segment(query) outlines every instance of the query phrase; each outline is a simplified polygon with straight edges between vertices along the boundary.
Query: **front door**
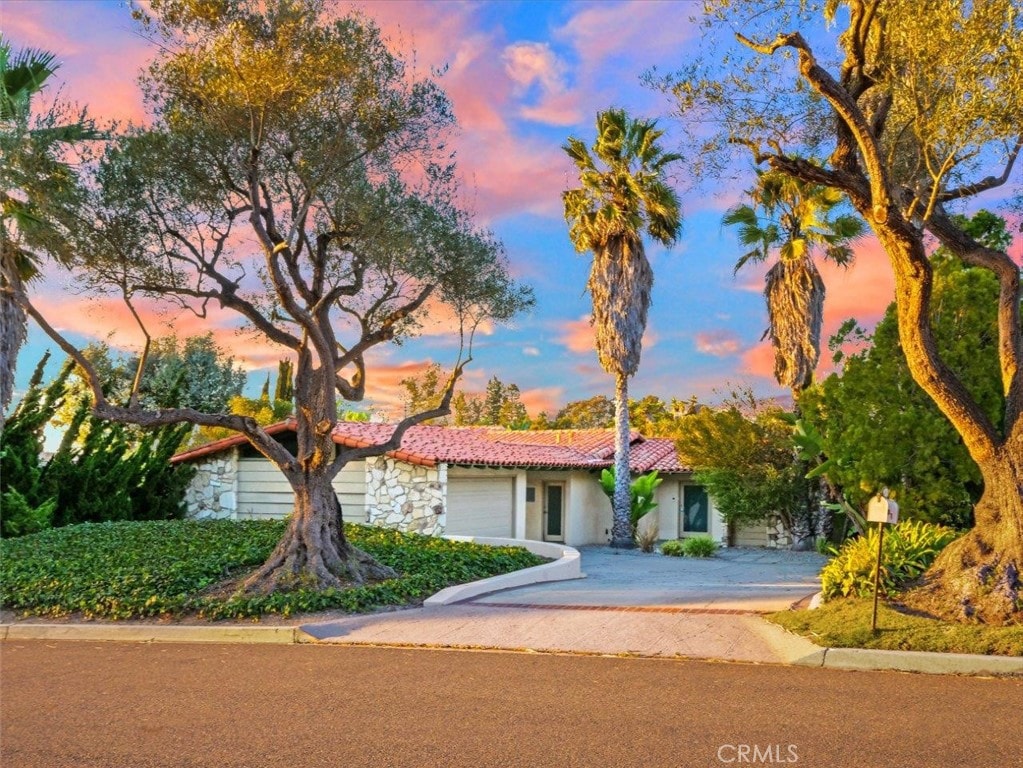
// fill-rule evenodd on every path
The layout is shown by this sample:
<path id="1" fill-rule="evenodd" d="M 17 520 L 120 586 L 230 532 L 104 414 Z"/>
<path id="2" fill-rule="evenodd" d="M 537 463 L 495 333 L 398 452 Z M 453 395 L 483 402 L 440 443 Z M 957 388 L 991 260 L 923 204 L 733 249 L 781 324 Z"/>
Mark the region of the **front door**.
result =
<path id="1" fill-rule="evenodd" d="M 564 483 L 549 483 L 544 485 L 544 540 L 560 542 L 564 541 Z"/>
<path id="2" fill-rule="evenodd" d="M 709 500 L 707 492 L 703 486 L 682 484 L 680 496 L 680 515 L 679 527 L 680 535 L 703 533 L 709 533 Z"/>

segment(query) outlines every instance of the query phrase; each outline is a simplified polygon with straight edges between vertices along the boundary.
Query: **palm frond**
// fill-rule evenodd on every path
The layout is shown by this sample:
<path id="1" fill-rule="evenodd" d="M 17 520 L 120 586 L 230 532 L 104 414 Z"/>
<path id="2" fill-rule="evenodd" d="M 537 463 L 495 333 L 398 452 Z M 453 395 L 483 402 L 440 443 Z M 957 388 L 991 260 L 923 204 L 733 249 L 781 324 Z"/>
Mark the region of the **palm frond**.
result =
<path id="1" fill-rule="evenodd" d="M 72 143 L 83 141 L 101 140 L 106 137 L 105 133 L 94 128 L 90 122 L 78 122 L 72 124 L 47 128 L 36 129 L 30 132 L 34 138 L 47 142 Z"/>
<path id="2" fill-rule="evenodd" d="M 759 249 L 754 249 L 742 255 L 737 261 L 733 269 L 733 276 L 737 274 L 747 263 L 758 263 L 764 261 L 767 256 L 767 251 Z"/>

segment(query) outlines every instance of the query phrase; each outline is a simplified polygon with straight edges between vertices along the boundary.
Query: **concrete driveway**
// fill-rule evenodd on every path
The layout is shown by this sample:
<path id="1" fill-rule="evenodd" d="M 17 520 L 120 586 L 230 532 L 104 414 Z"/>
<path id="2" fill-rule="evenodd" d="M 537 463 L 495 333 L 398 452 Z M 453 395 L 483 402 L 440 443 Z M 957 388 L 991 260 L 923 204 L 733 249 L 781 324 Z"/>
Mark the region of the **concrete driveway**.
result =
<path id="1" fill-rule="evenodd" d="M 765 663 L 790 663 L 822 656 L 824 650 L 761 619 L 757 613 L 783 609 L 819 590 L 818 573 L 825 559 L 814 553 L 729 548 L 708 559 L 679 558 L 599 547 L 584 547 L 579 549 L 585 578 L 502 590 L 457 604 L 336 619 L 302 626 L 302 630 L 319 641 L 340 644 L 485 648 L 724 659 Z"/>
<path id="2" fill-rule="evenodd" d="M 614 550 L 607 547 L 580 547 L 582 569 L 587 578 L 568 581 L 543 583 L 484 595 L 471 601 L 475 604 L 517 606 L 637 607 L 685 610 L 764 612 L 787 609 L 794 603 L 818 591 L 820 587 L 818 575 L 826 559 L 816 553 L 737 548 L 721 549 L 714 558 L 678 558 L 631 550 Z"/>

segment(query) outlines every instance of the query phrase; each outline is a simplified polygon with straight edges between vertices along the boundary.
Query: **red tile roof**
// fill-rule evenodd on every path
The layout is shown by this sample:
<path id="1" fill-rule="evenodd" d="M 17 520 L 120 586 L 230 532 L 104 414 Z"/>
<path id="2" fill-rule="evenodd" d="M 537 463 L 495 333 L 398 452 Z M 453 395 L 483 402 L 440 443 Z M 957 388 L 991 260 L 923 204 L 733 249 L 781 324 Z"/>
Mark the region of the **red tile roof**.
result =
<path id="1" fill-rule="evenodd" d="M 605 429 L 517 431 L 488 427 L 413 426 L 405 433 L 399 450 L 387 453 L 391 457 L 414 464 L 434 466 L 440 463 L 507 468 L 595 469 L 611 466 L 614 453 L 614 431 Z M 690 470 L 680 463 L 672 439 L 646 438 L 634 431 L 631 435 L 630 463 L 634 472 L 644 472 L 657 469 L 663 472 L 685 472 Z M 335 428 L 334 439 L 340 446 L 363 447 L 384 442 L 391 436 L 395 425 L 371 423 L 341 422 Z M 200 458 L 246 442 L 244 436 L 236 436 L 179 454 L 171 460 L 177 462 Z M 287 422 L 268 428 L 276 432 L 294 428 L 293 422 Z"/>

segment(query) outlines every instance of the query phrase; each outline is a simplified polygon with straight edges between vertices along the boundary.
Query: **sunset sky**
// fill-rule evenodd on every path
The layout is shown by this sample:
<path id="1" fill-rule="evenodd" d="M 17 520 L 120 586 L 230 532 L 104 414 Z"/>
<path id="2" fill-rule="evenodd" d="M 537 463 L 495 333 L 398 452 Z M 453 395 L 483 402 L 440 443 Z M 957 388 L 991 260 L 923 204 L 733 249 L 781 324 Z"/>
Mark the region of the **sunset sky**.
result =
<path id="1" fill-rule="evenodd" d="M 534 312 L 479 338 L 464 389 L 481 390 L 492 374 L 519 386 L 530 413 L 555 411 L 568 401 L 613 392 L 613 381 L 597 364 L 588 317 L 590 302 L 584 291 L 589 259 L 573 252 L 562 213 L 560 192 L 577 183 L 570 163 L 560 147 L 570 134 L 592 142 L 596 112 L 611 105 L 626 107 L 635 116 L 657 117 L 673 135 L 666 97 L 641 85 L 640 76 L 653 65 L 666 72 L 680 63 L 697 32 L 686 17 L 698 7 L 690 2 L 407 2 L 392 0 L 359 5 L 379 25 L 394 47 L 407 55 L 414 49 L 418 71 L 448 67 L 439 81 L 451 98 L 459 126 L 454 139 L 466 202 L 504 242 L 516 277 L 534 286 L 537 302 Z M 648 247 L 655 274 L 653 303 L 640 371 L 631 384 L 631 395 L 712 399 L 727 384 L 749 383 L 761 395 L 782 394 L 771 375 L 772 351 L 760 340 L 768 321 L 761 292 L 764 270 L 751 269 L 733 278 L 732 269 L 740 247 L 720 223 L 723 211 L 738 200 L 739 185 L 719 185 L 715 193 L 686 191 L 685 166 L 677 164 L 685 220 L 682 238 L 673 250 Z M 61 96 L 85 106 L 98 119 L 145 120 L 135 75 L 152 54 L 149 43 L 137 35 L 127 7 L 116 0 L 9 0 L 0 4 L 0 27 L 16 48 L 35 47 L 54 52 L 62 64 L 55 79 L 64 85 Z M 827 287 L 824 340 L 849 316 L 870 327 L 893 298 L 892 276 L 883 253 L 871 238 L 859 244 L 853 269 L 821 268 Z M 140 338 L 109 304 L 88 301 L 67 289 L 68 276 L 55 273 L 32 287 L 40 304 L 76 342 L 109 338 L 114 347 L 131 348 Z M 457 350 L 450 337 L 430 328 L 424 336 L 376 355 L 369 379 L 369 397 L 381 408 L 395 402 L 397 381 L 432 361 L 450 367 Z M 250 372 L 250 390 L 256 391 L 282 354 L 218 323 L 211 328 Z M 22 391 L 43 349 L 52 346 L 34 327 L 19 362 L 17 384 Z M 208 330 L 194 318 L 170 316 L 158 332 L 184 336 Z"/>

